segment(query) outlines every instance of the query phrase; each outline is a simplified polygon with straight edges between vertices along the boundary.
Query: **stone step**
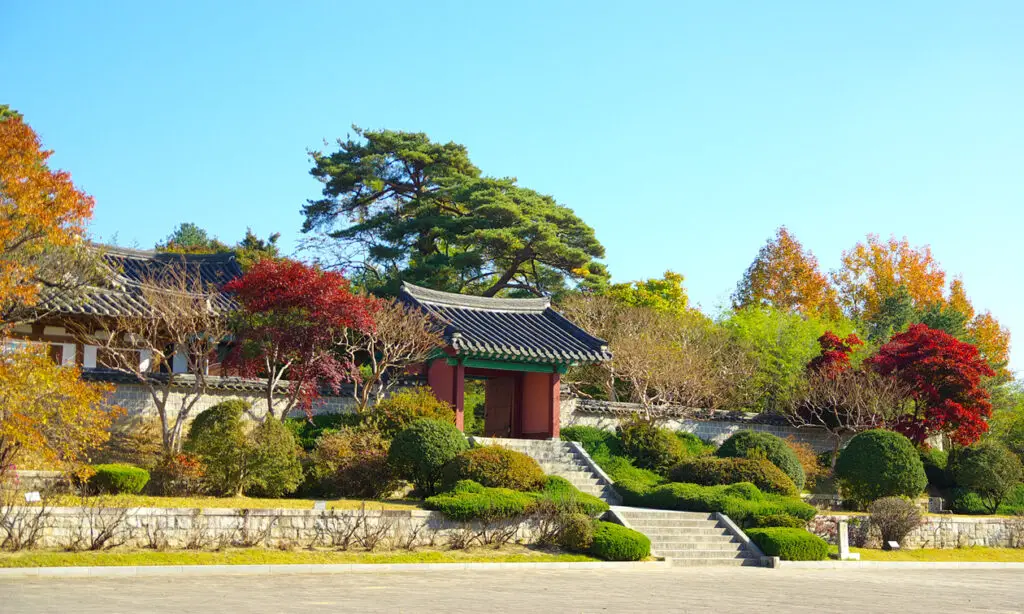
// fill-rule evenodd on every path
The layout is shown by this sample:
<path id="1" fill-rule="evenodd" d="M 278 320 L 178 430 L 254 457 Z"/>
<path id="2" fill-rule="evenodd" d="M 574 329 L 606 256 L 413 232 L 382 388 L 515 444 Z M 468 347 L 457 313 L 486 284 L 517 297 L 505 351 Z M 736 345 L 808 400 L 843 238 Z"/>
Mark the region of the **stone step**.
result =
<path id="1" fill-rule="evenodd" d="M 650 510 L 635 508 L 624 507 L 618 506 L 617 511 L 625 517 L 648 518 L 659 518 L 675 520 L 688 519 L 694 519 L 711 520 L 715 519 L 714 514 L 703 512 L 675 511 L 671 510 Z"/>
<path id="2" fill-rule="evenodd" d="M 656 550 L 657 556 L 685 559 L 743 559 L 753 557 L 747 551 L 741 550 Z"/>
<path id="3" fill-rule="evenodd" d="M 624 518 L 630 525 L 639 530 L 649 531 L 657 531 L 661 529 L 682 529 L 686 530 L 697 529 L 704 529 L 708 530 L 721 528 L 715 521 L 681 521 L 677 523 L 668 523 L 656 521 L 647 521 Z"/>
<path id="4" fill-rule="evenodd" d="M 743 549 L 743 543 L 728 540 L 724 541 L 710 542 L 677 541 L 669 540 L 656 540 L 651 537 L 652 548 L 658 552 L 675 551 L 694 551 L 717 552 L 725 552 Z"/>
<path id="5" fill-rule="evenodd" d="M 679 532 L 666 532 L 653 532 L 645 531 L 644 534 L 649 537 L 652 542 L 666 543 L 670 542 L 697 543 L 716 544 L 714 543 L 729 544 L 742 543 L 737 538 L 730 534 L 706 535 L 695 535 L 689 532 L 677 531 Z"/>
<path id="6" fill-rule="evenodd" d="M 671 558 L 671 565 L 681 567 L 699 567 L 722 566 L 760 566 L 760 561 L 756 558 L 752 558 L 738 559 L 734 558 L 728 559 L 687 559 Z"/>

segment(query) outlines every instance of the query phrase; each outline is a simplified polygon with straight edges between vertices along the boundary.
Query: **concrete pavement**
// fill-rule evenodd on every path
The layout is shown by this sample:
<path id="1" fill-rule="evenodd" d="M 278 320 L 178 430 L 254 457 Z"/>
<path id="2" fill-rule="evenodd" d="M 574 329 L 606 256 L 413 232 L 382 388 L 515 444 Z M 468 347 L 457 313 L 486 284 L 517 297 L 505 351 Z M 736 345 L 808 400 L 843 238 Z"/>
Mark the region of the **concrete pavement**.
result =
<path id="1" fill-rule="evenodd" d="M 668 611 L 713 612 L 834 612 L 838 611 L 911 613 L 916 612 L 1024 612 L 1024 573 L 1016 570 L 842 570 L 731 568 L 676 568 L 665 570 L 520 570 L 470 571 L 447 574 L 424 572 L 387 572 L 376 574 L 244 576 L 216 575 L 180 577 L 88 578 L 25 578 L 0 580 L 0 611 L 4 614 L 62 612 L 118 614 L 201 612 L 218 613 L 253 612 L 547 612 L 657 612 Z"/>

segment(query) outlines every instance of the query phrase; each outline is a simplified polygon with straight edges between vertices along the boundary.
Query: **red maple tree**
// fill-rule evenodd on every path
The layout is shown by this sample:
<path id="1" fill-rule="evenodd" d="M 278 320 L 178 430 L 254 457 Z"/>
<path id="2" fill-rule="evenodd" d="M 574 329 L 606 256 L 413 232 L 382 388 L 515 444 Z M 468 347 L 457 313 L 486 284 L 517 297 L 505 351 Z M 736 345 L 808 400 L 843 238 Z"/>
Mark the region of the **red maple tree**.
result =
<path id="1" fill-rule="evenodd" d="M 821 349 L 821 353 L 810 361 L 807 366 L 808 371 L 832 378 L 845 371 L 850 367 L 850 354 L 855 347 L 863 345 L 863 342 L 856 334 L 852 333 L 843 339 L 831 331 L 827 331 L 817 339 Z"/>
<path id="2" fill-rule="evenodd" d="M 892 428 L 906 435 L 917 443 L 922 443 L 930 435 L 941 432 L 947 433 L 956 444 L 969 445 L 979 439 L 988 429 L 987 418 L 993 413 L 988 392 L 981 387 L 982 377 L 993 377 L 995 373 L 973 345 L 958 340 L 944 331 L 932 329 L 923 324 L 914 324 L 905 332 L 894 336 L 865 362 L 883 375 L 896 377 L 907 386 L 910 392 L 912 407 Z"/>
<path id="3" fill-rule="evenodd" d="M 264 259 L 259 261 L 244 275 L 226 284 L 224 290 L 233 294 L 241 307 L 234 317 L 235 345 L 226 362 L 244 376 L 266 378 L 267 415 L 283 418 L 296 407 L 310 414 L 322 387 L 338 393 L 341 383 L 358 379 L 358 371 L 351 361 L 340 359 L 335 350 L 346 329 L 367 329 L 373 326 L 373 301 L 352 293 L 347 279 L 341 273 L 324 271 L 297 261 Z M 277 398 L 274 393 L 287 380 L 287 393 L 284 399 Z"/>

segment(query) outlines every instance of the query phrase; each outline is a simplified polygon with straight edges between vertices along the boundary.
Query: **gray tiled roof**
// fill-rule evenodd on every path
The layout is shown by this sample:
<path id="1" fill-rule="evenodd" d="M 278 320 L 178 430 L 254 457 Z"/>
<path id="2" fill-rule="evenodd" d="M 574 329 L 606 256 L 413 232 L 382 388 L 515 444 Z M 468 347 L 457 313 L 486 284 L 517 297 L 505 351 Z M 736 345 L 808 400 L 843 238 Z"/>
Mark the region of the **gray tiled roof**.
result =
<path id="1" fill-rule="evenodd" d="M 220 286 L 241 275 L 242 271 L 233 254 L 178 254 L 107 247 L 103 251 L 102 259 L 106 270 L 106 278 L 102 285 L 89 287 L 73 298 L 55 296 L 43 297 L 42 309 L 68 315 L 119 316 L 135 316 L 146 315 L 150 311 L 142 290 L 142 282 L 158 277 L 167 267 L 186 268 L 191 279 L 196 279 L 204 285 Z M 214 298 L 212 307 L 220 311 L 230 311 L 235 304 L 227 295 L 219 294 Z"/>
<path id="2" fill-rule="evenodd" d="M 513 299 L 470 296 L 436 291 L 404 283 L 400 295 L 400 300 L 419 307 L 444 324 L 446 342 L 460 355 L 502 360 L 565 364 L 586 364 L 602 362 L 611 359 L 606 342 L 589 334 L 552 309 L 548 299 Z"/>

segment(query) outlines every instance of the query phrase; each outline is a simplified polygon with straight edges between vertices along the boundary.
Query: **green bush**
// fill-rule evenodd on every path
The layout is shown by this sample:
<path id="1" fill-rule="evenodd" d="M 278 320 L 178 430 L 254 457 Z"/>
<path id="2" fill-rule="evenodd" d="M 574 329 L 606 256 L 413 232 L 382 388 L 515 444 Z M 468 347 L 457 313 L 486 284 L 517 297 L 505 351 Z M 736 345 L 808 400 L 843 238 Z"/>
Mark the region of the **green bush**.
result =
<path id="1" fill-rule="evenodd" d="M 535 491 L 543 487 L 546 481 L 546 476 L 538 463 L 528 455 L 498 446 L 485 446 L 470 449 L 460 454 L 445 465 L 442 471 L 442 490 L 448 490 L 457 482 L 463 480 L 471 480 L 487 487 L 507 488 L 522 491 Z"/>
<path id="2" fill-rule="evenodd" d="M 521 517 L 531 511 L 538 497 L 532 493 L 525 493 L 502 488 L 488 488 L 471 481 L 467 480 L 457 483 L 451 491 L 425 499 L 425 506 L 429 509 L 440 511 L 452 520 L 469 521 L 476 520 L 489 521 Z"/>
<path id="3" fill-rule="evenodd" d="M 959 451 L 952 462 L 951 473 L 957 486 L 971 491 L 980 497 L 988 513 L 996 513 L 1002 503 L 1024 479 L 1024 467 L 1018 457 L 1006 447 L 995 441 L 986 441 Z"/>
<path id="4" fill-rule="evenodd" d="M 256 426 L 250 434 L 247 449 L 249 469 L 249 475 L 245 485 L 245 491 L 262 497 L 280 497 L 294 492 L 302 482 L 302 468 L 299 456 L 299 446 L 291 432 L 277 419 L 268 416 L 264 422 Z"/>
<path id="5" fill-rule="evenodd" d="M 183 446 L 185 452 L 198 456 L 203 465 L 204 480 L 209 491 L 216 495 L 240 495 L 248 484 L 248 466 L 247 459 L 249 446 L 242 414 L 252 406 L 248 403 L 237 398 L 219 403 L 197 415 L 191 424 Z"/>
<path id="6" fill-rule="evenodd" d="M 808 521 L 786 514 L 773 513 L 769 514 L 756 514 L 753 518 L 753 525 L 760 528 L 769 527 L 800 528 L 806 528 Z"/>
<path id="7" fill-rule="evenodd" d="M 624 455 L 621 442 L 616 433 L 595 427 L 585 426 L 570 426 L 561 430 L 560 436 L 563 441 L 573 441 L 581 444 L 584 449 L 594 460 L 600 464 L 600 458 L 608 458 Z"/>
<path id="8" fill-rule="evenodd" d="M 890 431 L 876 429 L 863 432 L 853 437 L 840 455 L 836 464 L 835 473 L 843 497 L 863 506 L 881 497 L 904 496 L 913 499 L 923 492 L 927 484 L 924 466 L 913 444 L 903 435 Z"/>
<path id="9" fill-rule="evenodd" d="M 428 496 L 435 494 L 445 465 L 469 447 L 464 435 L 450 422 L 422 418 L 413 421 L 407 428 L 396 435 L 389 450 L 389 460 L 399 476 L 412 482 L 421 495 Z"/>
<path id="10" fill-rule="evenodd" d="M 587 552 L 591 547 L 594 539 L 595 527 L 595 520 L 586 514 L 575 513 L 565 515 L 561 520 L 561 524 L 558 536 L 558 544 L 564 549 L 571 552 Z"/>
<path id="11" fill-rule="evenodd" d="M 280 421 L 269 417 L 250 431 L 241 416 L 251 405 L 243 401 L 235 399 L 222 402 L 199 414 L 192 423 L 184 444 L 185 451 L 198 457 L 202 463 L 205 484 L 210 491 L 218 495 L 258 494 L 263 496 L 276 497 L 293 492 L 301 482 L 302 474 L 298 445 L 291 431 Z"/>
<path id="12" fill-rule="evenodd" d="M 950 509 L 954 514 L 973 515 L 983 515 L 988 514 L 987 507 L 981 496 L 967 489 L 961 488 L 952 488 L 949 494 Z"/>
<path id="13" fill-rule="evenodd" d="M 123 464 L 100 464 L 91 467 L 95 472 L 88 480 L 89 491 L 116 494 L 140 494 L 150 479 L 149 471 L 131 465 Z"/>
<path id="14" fill-rule="evenodd" d="M 998 513 L 1006 515 L 1020 516 L 1024 516 L 1024 484 L 1018 484 L 1008 495 L 1000 507 Z"/>
<path id="15" fill-rule="evenodd" d="M 923 465 L 928 482 L 928 484 L 936 488 L 945 489 L 952 487 L 953 485 L 947 470 L 948 460 L 948 452 L 935 448 L 921 448 L 918 452 Z"/>
<path id="16" fill-rule="evenodd" d="M 636 561 L 646 559 L 650 554 L 650 540 L 643 534 L 614 523 L 598 521 L 595 528 L 591 545 L 589 551 L 595 557 L 610 561 Z"/>
<path id="17" fill-rule="evenodd" d="M 810 561 L 823 560 L 827 558 L 829 549 L 828 544 L 822 539 L 801 528 L 769 527 L 748 529 L 746 533 L 766 555 L 779 557 L 783 560 L 792 561 Z"/>
<path id="18" fill-rule="evenodd" d="M 806 480 L 805 472 L 798 457 L 785 441 L 769 433 L 746 430 L 737 432 L 724 441 L 715 454 L 722 458 L 746 458 L 761 454 L 788 476 L 796 487 L 798 491 L 803 488 Z"/>
<path id="19" fill-rule="evenodd" d="M 156 495 L 181 497 L 190 497 L 199 495 L 206 491 L 205 472 L 201 459 L 193 455 L 183 453 L 165 457 L 156 465 L 151 473 L 151 479 L 148 490 Z"/>
<path id="20" fill-rule="evenodd" d="M 683 448 L 683 457 L 695 457 L 713 453 L 715 450 L 715 446 L 709 444 L 693 433 L 685 431 L 675 431 L 674 434 L 681 441 Z"/>
<path id="21" fill-rule="evenodd" d="M 539 496 L 539 500 L 550 502 L 558 509 L 572 513 L 578 513 L 593 517 L 599 516 L 609 510 L 609 505 L 598 497 L 582 492 L 566 479 L 556 476 L 547 476 L 546 482 Z"/>
<path id="22" fill-rule="evenodd" d="M 621 441 L 624 454 L 634 459 L 634 466 L 663 474 L 680 461 L 683 456 L 684 450 L 682 442 L 672 431 L 659 427 L 652 421 L 635 414 L 618 426 L 617 433 Z"/>
<path id="23" fill-rule="evenodd" d="M 817 513 L 817 509 L 797 498 L 763 493 L 751 484 L 736 484 L 725 486 L 702 486 L 694 484 L 669 483 L 648 490 L 639 496 L 639 500 L 629 504 L 649 508 L 713 513 L 718 512 L 724 513 L 739 525 L 750 525 L 758 515 L 784 514 L 810 521 Z"/>
<path id="24" fill-rule="evenodd" d="M 389 442 L 373 429 L 345 427 L 338 432 L 325 434 L 318 439 L 316 447 L 310 454 L 307 480 L 311 486 L 309 493 L 331 498 L 348 497 L 379 499 L 391 494 L 400 484 L 388 459 Z"/>
<path id="25" fill-rule="evenodd" d="M 765 459 L 730 458 L 701 457 L 691 460 L 682 462 L 670 471 L 669 477 L 672 481 L 698 484 L 708 486 L 746 482 L 754 484 L 762 491 L 791 496 L 798 494 L 798 490 L 791 479 L 777 466 Z"/>
<path id="26" fill-rule="evenodd" d="M 288 418 L 283 421 L 285 425 L 293 434 L 301 447 L 308 452 L 314 450 L 318 439 L 325 435 L 337 432 L 347 427 L 354 427 L 360 424 L 363 418 L 359 413 L 332 413 L 315 415 L 311 418 Z"/>
<path id="27" fill-rule="evenodd" d="M 391 439 L 407 428 L 415 421 L 421 419 L 435 420 L 455 425 L 455 410 L 447 403 L 438 399 L 428 387 L 415 387 L 394 393 L 381 400 L 364 415 L 364 423 L 380 431 L 385 438 Z"/>

